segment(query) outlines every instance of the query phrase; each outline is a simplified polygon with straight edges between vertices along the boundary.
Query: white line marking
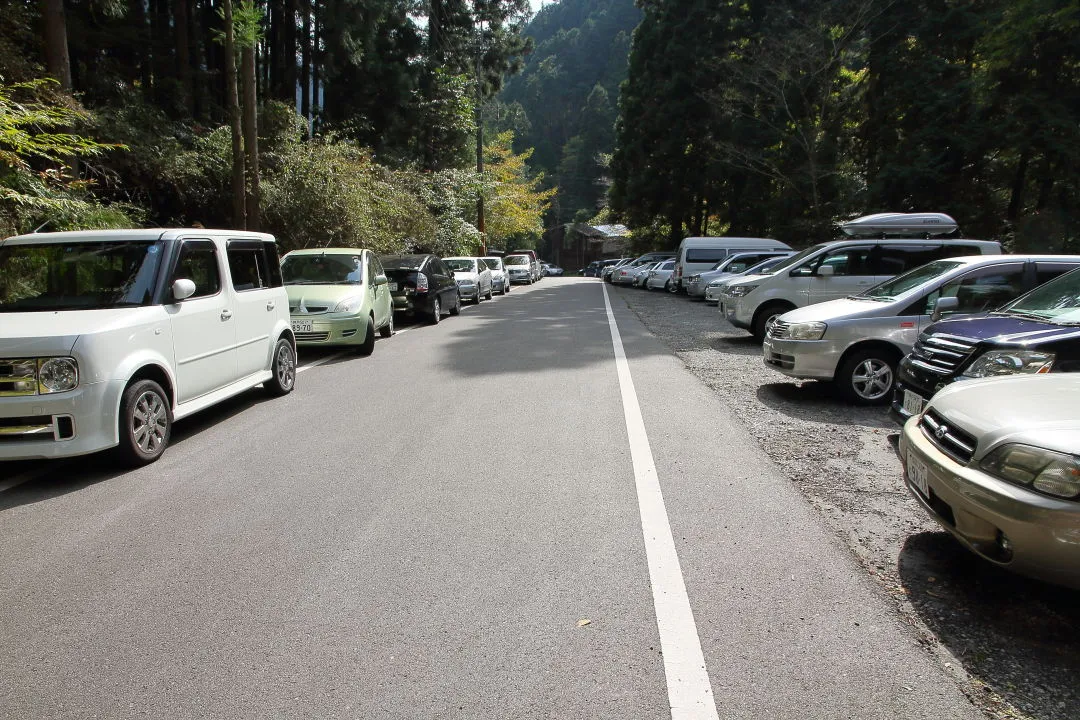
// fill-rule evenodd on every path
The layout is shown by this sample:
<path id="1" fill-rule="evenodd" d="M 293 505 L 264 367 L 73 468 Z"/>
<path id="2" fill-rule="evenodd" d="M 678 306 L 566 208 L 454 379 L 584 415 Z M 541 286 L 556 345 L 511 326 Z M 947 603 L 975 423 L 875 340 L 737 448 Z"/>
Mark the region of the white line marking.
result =
<path id="1" fill-rule="evenodd" d="M 346 355 L 345 351 L 341 351 L 316 360 L 306 365 L 301 366 L 296 369 L 297 374 L 301 373 L 307 370 L 321 365 Z"/>
<path id="2" fill-rule="evenodd" d="M 59 463 L 55 461 L 51 461 L 44 466 L 37 467 L 18 474 L 1 483 L 0 484 L 0 493 L 5 492 L 21 485 L 38 479 L 53 471 L 64 468 L 72 463 L 69 462 Z"/>
<path id="3" fill-rule="evenodd" d="M 672 716 L 673 720 L 719 720 L 692 609 L 688 597 L 650 445 L 621 338 L 605 286 L 603 286 L 604 300 L 614 352 L 635 478 L 641 520 Z"/>

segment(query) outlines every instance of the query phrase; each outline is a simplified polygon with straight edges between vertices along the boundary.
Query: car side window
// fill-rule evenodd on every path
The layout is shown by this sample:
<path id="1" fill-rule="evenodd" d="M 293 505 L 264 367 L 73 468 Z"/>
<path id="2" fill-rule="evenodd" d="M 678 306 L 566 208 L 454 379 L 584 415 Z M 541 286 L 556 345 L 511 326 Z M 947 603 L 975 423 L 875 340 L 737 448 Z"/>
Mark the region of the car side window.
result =
<path id="1" fill-rule="evenodd" d="M 283 286 L 283 280 L 277 247 L 274 242 L 264 242 L 263 247 L 267 269 L 268 286 L 274 288 Z"/>
<path id="2" fill-rule="evenodd" d="M 231 280 L 234 290 L 242 292 L 261 289 L 269 286 L 269 274 L 265 254 L 261 243 L 229 242 L 227 250 Z"/>
<path id="3" fill-rule="evenodd" d="M 181 248 L 172 277 L 171 282 L 181 279 L 188 279 L 195 283 L 196 289 L 193 295 L 189 299 L 216 295 L 221 290 L 221 280 L 216 248 L 213 242 L 208 240 L 185 240 Z"/>
<path id="4" fill-rule="evenodd" d="M 428 262 L 425 272 L 444 276 L 448 274 L 440 259 L 433 259 Z"/>
<path id="5" fill-rule="evenodd" d="M 366 266 L 366 278 L 368 287 L 372 289 L 376 287 L 375 283 L 376 271 L 374 258 L 368 255 Z"/>
<path id="6" fill-rule="evenodd" d="M 1024 290 L 1024 263 L 1011 263 L 977 269 L 951 281 L 927 296 L 923 302 L 921 312 L 911 314 L 930 314 L 937 300 L 942 297 L 956 297 L 960 305 L 957 309 L 945 314 L 970 314 L 991 311 L 1018 297 Z"/>
<path id="7" fill-rule="evenodd" d="M 862 276 L 873 275 L 872 264 L 872 258 L 873 248 L 869 246 L 859 247 L 841 247 L 825 253 L 805 263 L 790 274 L 800 276 L 819 274 L 820 267 L 827 266 L 833 268 L 833 276 Z"/>

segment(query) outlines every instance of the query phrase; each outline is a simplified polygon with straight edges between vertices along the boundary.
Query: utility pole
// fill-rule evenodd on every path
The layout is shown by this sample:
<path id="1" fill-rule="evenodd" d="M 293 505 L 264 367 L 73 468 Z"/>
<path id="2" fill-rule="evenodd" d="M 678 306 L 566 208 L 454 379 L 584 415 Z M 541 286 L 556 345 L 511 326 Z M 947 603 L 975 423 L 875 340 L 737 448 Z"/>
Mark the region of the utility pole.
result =
<path id="1" fill-rule="evenodd" d="M 483 113 L 482 109 L 483 99 L 482 62 L 483 35 L 482 30 L 482 20 L 479 20 L 477 31 L 476 70 L 476 159 L 478 176 L 482 177 L 484 169 L 483 154 Z M 487 255 L 487 240 L 483 235 L 486 231 L 483 189 L 483 185 L 481 181 L 478 193 L 477 204 L 477 229 L 482 235 L 482 246 L 481 251 L 482 255 Z"/>

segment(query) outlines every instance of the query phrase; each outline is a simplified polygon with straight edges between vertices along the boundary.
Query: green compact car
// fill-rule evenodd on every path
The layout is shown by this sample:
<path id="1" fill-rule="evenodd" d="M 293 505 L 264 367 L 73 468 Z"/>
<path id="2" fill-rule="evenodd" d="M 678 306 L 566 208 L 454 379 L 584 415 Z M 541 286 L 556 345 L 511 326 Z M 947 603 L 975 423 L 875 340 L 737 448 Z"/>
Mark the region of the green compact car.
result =
<path id="1" fill-rule="evenodd" d="M 349 248 L 322 248 L 291 251 L 282 258 L 282 275 L 288 295 L 292 327 L 298 346 L 340 345 L 356 347 L 365 356 L 373 351 L 376 331 L 383 337 L 389 337 L 394 333 L 392 300 L 385 271 L 378 257 L 369 250 Z"/>

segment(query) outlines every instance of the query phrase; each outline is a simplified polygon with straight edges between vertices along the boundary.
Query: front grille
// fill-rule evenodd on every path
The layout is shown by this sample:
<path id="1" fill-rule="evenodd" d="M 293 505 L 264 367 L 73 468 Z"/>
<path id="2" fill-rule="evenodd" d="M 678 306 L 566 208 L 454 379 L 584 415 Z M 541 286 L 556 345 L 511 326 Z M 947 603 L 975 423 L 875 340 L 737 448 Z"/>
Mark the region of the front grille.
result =
<path id="1" fill-rule="evenodd" d="M 924 414 L 919 424 L 924 434 L 931 443 L 940 450 L 965 466 L 971 461 L 977 446 L 977 441 L 968 433 L 948 423 L 932 409 Z"/>
<path id="2" fill-rule="evenodd" d="M 328 339 L 331 334 L 328 332 L 296 332 L 295 335 L 297 341 L 324 341 Z"/>
<path id="3" fill-rule="evenodd" d="M 319 306 L 305 305 L 306 315 L 307 314 L 321 314 L 329 311 L 329 306 Z M 294 305 L 290 307 L 290 313 L 295 314 L 305 314 L 305 313 L 300 313 L 300 305 Z"/>
<path id="4" fill-rule="evenodd" d="M 51 440 L 65 440 L 74 437 L 74 421 L 70 415 L 48 416 L 37 416 L 0 418 L 0 442 L 32 439 Z"/>
<path id="5" fill-rule="evenodd" d="M 37 394 L 37 364 L 35 359 L 0 359 L 0 396 L 27 396 Z"/>
<path id="6" fill-rule="evenodd" d="M 769 351 L 765 355 L 764 359 L 766 364 L 776 367 L 790 370 L 794 368 L 796 356 Z"/>
<path id="7" fill-rule="evenodd" d="M 939 375 L 949 375 L 959 367 L 972 353 L 975 343 L 965 338 L 940 334 L 923 335 L 917 340 L 910 357 L 911 364 Z"/>
<path id="8" fill-rule="evenodd" d="M 790 323 L 779 320 L 774 320 L 770 326 L 767 335 L 773 339 L 788 339 L 790 332 Z"/>

